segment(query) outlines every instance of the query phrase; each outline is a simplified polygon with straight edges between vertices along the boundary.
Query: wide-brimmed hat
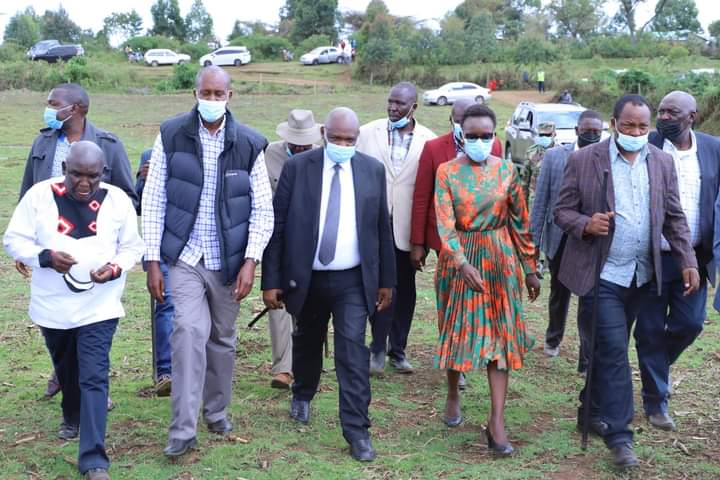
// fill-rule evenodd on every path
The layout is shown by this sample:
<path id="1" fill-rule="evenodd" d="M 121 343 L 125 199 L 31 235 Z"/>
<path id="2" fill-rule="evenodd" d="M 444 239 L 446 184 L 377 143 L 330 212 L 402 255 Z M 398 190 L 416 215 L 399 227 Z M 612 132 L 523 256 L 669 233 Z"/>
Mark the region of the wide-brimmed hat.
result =
<path id="1" fill-rule="evenodd" d="M 312 145 L 320 142 L 321 138 L 320 125 L 315 122 L 312 111 L 308 110 L 294 109 L 290 113 L 287 121 L 279 124 L 276 129 L 276 133 L 284 140 L 289 143 L 296 145 Z"/>

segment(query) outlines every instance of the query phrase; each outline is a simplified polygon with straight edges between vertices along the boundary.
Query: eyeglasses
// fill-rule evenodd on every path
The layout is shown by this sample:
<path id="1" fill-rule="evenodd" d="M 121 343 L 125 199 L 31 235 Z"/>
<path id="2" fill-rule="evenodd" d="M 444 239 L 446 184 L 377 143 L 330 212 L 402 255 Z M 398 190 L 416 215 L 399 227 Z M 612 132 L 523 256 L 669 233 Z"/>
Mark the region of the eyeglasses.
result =
<path id="1" fill-rule="evenodd" d="M 495 137 L 495 133 L 490 133 L 486 134 L 482 134 L 480 135 L 472 134 L 464 134 L 465 139 L 470 140 L 491 140 Z"/>

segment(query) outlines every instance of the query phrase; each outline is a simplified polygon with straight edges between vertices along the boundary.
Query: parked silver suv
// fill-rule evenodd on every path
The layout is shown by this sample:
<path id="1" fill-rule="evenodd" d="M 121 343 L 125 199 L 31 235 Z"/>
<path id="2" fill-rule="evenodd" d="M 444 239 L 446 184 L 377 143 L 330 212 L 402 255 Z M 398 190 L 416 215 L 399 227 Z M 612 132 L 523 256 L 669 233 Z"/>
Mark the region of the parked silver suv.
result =
<path id="1" fill-rule="evenodd" d="M 517 107 L 512 116 L 508 121 L 505 129 L 506 139 L 505 150 L 507 159 L 512 161 L 519 166 L 525 162 L 527 149 L 535 143 L 538 136 L 538 128 L 541 123 L 550 121 L 555 123 L 556 131 L 556 145 L 574 143 L 577 139 L 575 130 L 580 114 L 587 109 L 579 104 L 565 104 L 543 103 L 521 102 Z"/>

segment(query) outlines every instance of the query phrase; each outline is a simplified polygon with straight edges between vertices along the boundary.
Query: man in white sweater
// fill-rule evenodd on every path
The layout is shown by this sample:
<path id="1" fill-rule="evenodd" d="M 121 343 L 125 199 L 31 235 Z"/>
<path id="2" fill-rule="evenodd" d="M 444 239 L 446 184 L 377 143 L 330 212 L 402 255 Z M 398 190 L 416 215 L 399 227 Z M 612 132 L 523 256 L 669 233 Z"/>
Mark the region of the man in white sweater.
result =
<path id="1" fill-rule="evenodd" d="M 107 411 L 109 352 L 119 317 L 125 316 L 121 301 L 127 273 L 142 256 L 144 245 L 138 233 L 135 209 L 129 197 L 120 189 L 100 181 L 106 168 L 104 152 L 90 141 L 80 141 L 73 144 L 63 165 L 64 177 L 56 177 L 35 184 L 22 198 L 11 219 L 4 237 L 4 246 L 13 259 L 32 268 L 29 316 L 42 332 L 62 389 L 62 404 L 63 421 L 57 436 L 64 440 L 74 439 L 80 433 L 78 468 L 86 479 L 107 480 L 109 462 L 104 446 Z"/>

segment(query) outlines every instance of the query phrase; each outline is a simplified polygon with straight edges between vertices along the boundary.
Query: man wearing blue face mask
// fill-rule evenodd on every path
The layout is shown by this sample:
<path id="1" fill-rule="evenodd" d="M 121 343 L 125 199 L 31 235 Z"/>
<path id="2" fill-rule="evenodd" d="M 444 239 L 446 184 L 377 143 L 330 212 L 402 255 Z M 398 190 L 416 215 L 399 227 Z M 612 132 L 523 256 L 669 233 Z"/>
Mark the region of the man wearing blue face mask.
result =
<path id="1" fill-rule="evenodd" d="M 555 223 L 568 235 L 559 273 L 559 280 L 580 298 L 580 316 L 593 319 L 593 304 L 597 302 L 595 345 L 588 343 L 589 364 L 586 386 L 580 394 L 579 425 L 584 417 L 584 408 L 590 408 L 591 428 L 602 437 L 613 456 L 613 463 L 620 468 L 634 467 L 639 463 L 633 449 L 633 432 L 630 426 L 634 416 L 632 376 L 628 358 L 629 335 L 638 312 L 651 299 L 651 292 L 663 293 L 663 262 L 661 246 L 663 236 L 669 245 L 682 279 L 682 296 L 694 295 L 700 285 L 698 264 L 691 242 L 691 235 L 680 201 L 677 176 L 672 157 L 648 142 L 651 112 L 647 101 L 640 95 L 626 95 L 615 103 L 611 125 L 615 133 L 612 138 L 573 152 L 568 159 L 555 211 Z M 601 191 L 605 172 L 608 176 L 608 186 L 604 196 Z M 585 398 L 591 380 L 592 399 Z"/>
<path id="2" fill-rule="evenodd" d="M 546 151 L 551 148 L 555 147 L 555 140 L 556 132 L 555 123 L 551 121 L 541 123 L 538 127 L 538 136 L 534 144 L 529 147 L 526 153 L 526 158 L 521 171 L 521 176 L 523 183 L 523 189 L 529 207 L 530 204 L 530 198 L 535 189 L 536 180 L 539 173 L 542 161 Z"/>
<path id="3" fill-rule="evenodd" d="M 325 146 L 296 155 L 283 168 L 274 198 L 275 230 L 263 257 L 262 286 L 264 304 L 271 309 L 285 308 L 296 320 L 297 329 L 293 336 L 293 396 L 290 409 L 290 417 L 303 425 L 310 421 L 310 403 L 318 388 L 322 367 L 322 346 L 330 316 L 333 318 L 336 372 L 339 385 L 340 419 L 344 437 L 350 445 L 351 456 L 359 461 L 372 461 L 375 457 L 368 431 L 370 426 L 368 411 L 371 395 L 369 377 L 369 351 L 365 344 L 367 317 L 389 307 L 395 282 L 395 262 L 392 236 L 387 207 L 384 167 L 376 159 L 356 151 L 355 147 L 359 132 L 357 115 L 348 108 L 336 108 L 328 116 L 322 130 Z"/>
<path id="4" fill-rule="evenodd" d="M 257 132 L 235 121 L 226 105 L 232 96 L 230 75 L 220 67 L 210 66 L 198 71 L 194 93 L 197 103 L 190 112 L 165 121 L 155 142 L 142 202 L 142 225 L 146 241 L 147 287 L 157 302 L 164 302 L 164 284 L 160 264 L 162 258 L 169 266 L 169 282 L 175 308 L 171 338 L 172 414 L 165 456 L 178 457 L 197 446 L 196 434 L 198 413 L 202 404 L 204 420 L 210 433 L 223 434 L 233 430 L 227 411 L 230 401 L 235 354 L 236 322 L 240 302 L 252 289 L 256 268 L 273 230 L 272 193 L 263 154 L 268 141 Z"/>
<path id="5" fill-rule="evenodd" d="M 435 134 L 418 122 L 414 117 L 417 106 L 417 90 L 411 82 L 401 82 L 391 89 L 387 102 L 387 117 L 373 121 L 361 127 L 357 150 L 380 160 L 386 168 L 387 196 L 395 247 L 397 278 L 396 292 L 390 309 L 372 318 L 371 373 L 379 375 L 384 371 L 386 354 L 397 373 L 411 373 L 414 369 L 406 357 L 405 351 L 416 302 L 415 274 L 417 270 L 410 260 L 411 245 L 410 241 L 413 195 L 420 156 L 427 141 L 435 138 Z"/>

